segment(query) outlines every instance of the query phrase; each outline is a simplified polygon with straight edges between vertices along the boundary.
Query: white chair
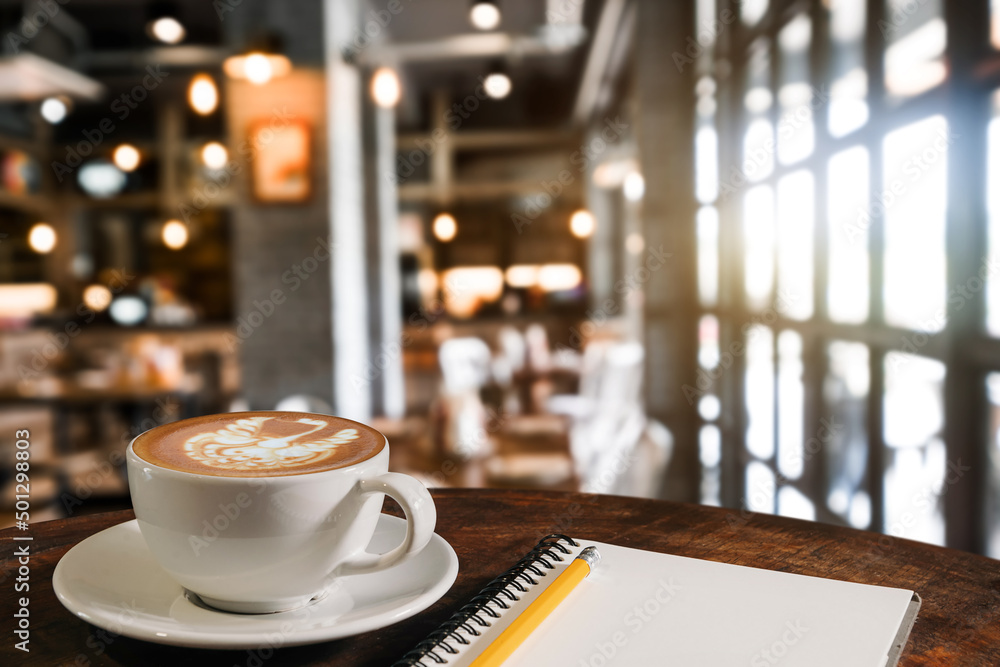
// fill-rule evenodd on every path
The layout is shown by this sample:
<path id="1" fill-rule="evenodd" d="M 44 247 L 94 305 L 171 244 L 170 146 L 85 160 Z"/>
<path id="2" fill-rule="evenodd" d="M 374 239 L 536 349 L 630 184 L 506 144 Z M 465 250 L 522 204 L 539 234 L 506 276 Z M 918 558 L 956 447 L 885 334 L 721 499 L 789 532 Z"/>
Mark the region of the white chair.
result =
<path id="1" fill-rule="evenodd" d="M 636 342 L 594 342 L 585 350 L 581 380 L 581 394 L 570 432 L 570 446 L 582 489 L 587 492 L 648 497 L 657 497 L 672 451 L 672 439 L 667 429 L 658 423 L 647 419 L 642 406 L 641 394 L 644 354 L 643 346 Z"/>
<path id="2" fill-rule="evenodd" d="M 486 411 L 478 392 L 489 378 L 491 371 L 491 353 L 489 347 L 480 339 L 472 337 L 448 339 L 439 347 L 439 362 L 443 378 L 441 397 L 446 416 L 443 435 L 443 443 L 445 450 L 464 459 L 480 456 L 489 451 L 491 443 L 486 435 Z"/>

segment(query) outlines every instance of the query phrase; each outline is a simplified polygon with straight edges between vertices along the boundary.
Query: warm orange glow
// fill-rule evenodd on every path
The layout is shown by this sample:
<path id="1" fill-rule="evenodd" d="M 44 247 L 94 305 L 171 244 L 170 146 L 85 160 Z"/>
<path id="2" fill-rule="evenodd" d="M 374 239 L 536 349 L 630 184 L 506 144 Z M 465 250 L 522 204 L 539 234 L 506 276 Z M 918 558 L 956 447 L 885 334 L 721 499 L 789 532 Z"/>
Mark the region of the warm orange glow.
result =
<path id="1" fill-rule="evenodd" d="M 40 254 L 47 254 L 55 247 L 57 240 L 57 234 L 52 226 L 43 222 L 35 224 L 30 230 L 28 237 L 29 246 L 36 252 Z"/>
<path id="2" fill-rule="evenodd" d="M 129 172 L 133 171 L 139 166 L 141 159 L 139 151 L 133 146 L 129 144 L 121 144 L 113 151 L 113 163 L 120 169 L 125 172 Z"/>
<path id="3" fill-rule="evenodd" d="M 274 78 L 278 78 L 288 75 L 292 69 L 290 60 L 283 55 L 254 52 L 246 55 L 232 56 L 224 60 L 223 69 L 228 77 L 239 80 L 247 80 L 256 85 L 262 85 Z"/>
<path id="4" fill-rule="evenodd" d="M 193 78 L 189 87 L 188 94 L 189 103 L 194 111 L 201 115 L 207 115 L 212 113 L 217 107 L 219 99 L 218 90 L 214 80 L 208 74 L 199 74 Z"/>
<path id="5" fill-rule="evenodd" d="M 570 229 L 572 234 L 578 238 L 587 238 L 591 236 L 595 230 L 596 226 L 596 221 L 592 213 L 584 208 L 573 213 L 570 220 Z"/>
<path id="6" fill-rule="evenodd" d="M 449 242 L 454 239 L 457 233 L 457 223 L 455 219 L 452 215 L 445 213 L 441 213 L 435 219 L 433 223 L 433 232 L 436 238 L 442 242 Z"/>
<path id="7" fill-rule="evenodd" d="M 397 104 L 401 96 L 401 85 L 397 74 L 393 69 L 386 67 L 381 67 L 374 73 L 371 84 L 371 93 L 374 100 L 377 105 L 384 108 L 392 108 Z"/>
<path id="8" fill-rule="evenodd" d="M 164 243 L 167 247 L 174 250 L 178 250 L 182 248 L 187 244 L 189 237 L 188 229 L 185 224 L 177 220 L 170 220 L 165 223 L 162 229 L 161 236 Z"/>

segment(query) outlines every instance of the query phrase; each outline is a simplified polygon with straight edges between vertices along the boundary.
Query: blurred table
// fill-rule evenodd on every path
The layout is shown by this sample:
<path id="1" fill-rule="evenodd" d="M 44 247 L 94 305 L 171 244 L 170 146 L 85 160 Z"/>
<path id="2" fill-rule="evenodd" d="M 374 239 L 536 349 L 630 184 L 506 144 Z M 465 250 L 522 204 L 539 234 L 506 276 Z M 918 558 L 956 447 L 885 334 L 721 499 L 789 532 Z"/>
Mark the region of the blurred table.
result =
<path id="1" fill-rule="evenodd" d="M 726 509 L 609 496 L 498 490 L 434 490 L 438 513 L 437 532 L 457 550 L 461 568 L 453 588 L 438 602 L 417 616 L 388 627 L 344 640 L 277 650 L 265 665 L 322 665 L 386 667 L 400 657 L 494 577 L 513 564 L 543 536 L 551 532 L 690 557 L 850 581 L 915 590 L 924 601 L 900 663 L 905 666 L 1000 666 L 1000 561 L 929 545 L 850 529 L 759 514 L 743 518 Z M 31 535 L 31 654 L 15 651 L 10 633 L 0 648 L 0 665 L 249 665 L 254 658 L 245 651 L 211 651 L 162 646 L 108 634 L 83 622 L 62 607 L 53 594 L 51 580 L 55 564 L 76 542 L 134 516 L 128 511 L 42 523 L 16 535 Z M 3 552 L 0 606 L 9 621 L 15 602 L 12 530 L 0 531 Z"/>
<path id="2" fill-rule="evenodd" d="M 386 435 L 390 446 L 390 469 L 416 476 L 431 487 L 464 488 L 528 488 L 542 490 L 579 491 L 579 481 L 573 471 L 566 419 L 555 415 L 529 415 L 506 418 L 498 428 L 484 429 L 489 454 L 467 458 L 442 452 L 434 445 L 427 420 L 412 418 L 394 424 L 387 420 L 375 420 L 372 425 Z M 536 469 L 536 474 L 516 475 L 510 468 L 519 465 L 521 469 Z"/>

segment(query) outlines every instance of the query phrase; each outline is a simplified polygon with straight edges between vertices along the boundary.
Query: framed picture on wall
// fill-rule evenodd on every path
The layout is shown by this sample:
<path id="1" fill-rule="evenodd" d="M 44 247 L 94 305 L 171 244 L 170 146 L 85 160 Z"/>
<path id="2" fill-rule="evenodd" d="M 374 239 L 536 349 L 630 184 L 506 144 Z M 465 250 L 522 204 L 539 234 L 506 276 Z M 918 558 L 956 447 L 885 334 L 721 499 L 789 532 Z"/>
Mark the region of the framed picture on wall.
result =
<path id="1" fill-rule="evenodd" d="M 275 124 L 272 118 L 251 123 L 249 141 L 256 154 L 252 159 L 252 191 L 255 199 L 264 203 L 294 203 L 306 201 L 311 193 L 310 126 L 304 120 L 293 120 L 280 124 Z"/>

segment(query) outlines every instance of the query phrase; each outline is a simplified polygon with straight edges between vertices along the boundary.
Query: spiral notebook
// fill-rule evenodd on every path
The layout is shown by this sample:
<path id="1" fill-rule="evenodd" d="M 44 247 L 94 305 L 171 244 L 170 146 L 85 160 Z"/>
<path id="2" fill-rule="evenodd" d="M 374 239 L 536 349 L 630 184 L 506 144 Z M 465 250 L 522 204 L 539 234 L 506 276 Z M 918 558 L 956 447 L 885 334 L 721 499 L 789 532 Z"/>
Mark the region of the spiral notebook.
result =
<path id="1" fill-rule="evenodd" d="M 573 667 L 603 667 L 669 664 L 714 667 L 745 665 L 752 667 L 887 667 L 895 666 L 920 607 L 920 598 L 912 591 L 833 580 L 695 559 L 552 535 L 544 539 L 513 567 L 495 579 L 434 632 L 401 659 L 394 667 L 432 666 L 467 667 L 512 620 L 587 546 L 597 546 L 603 559 L 591 573 L 504 663 L 504 667 L 536 667 L 543 664 Z"/>

